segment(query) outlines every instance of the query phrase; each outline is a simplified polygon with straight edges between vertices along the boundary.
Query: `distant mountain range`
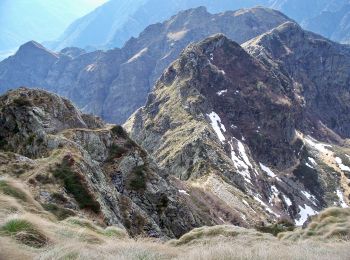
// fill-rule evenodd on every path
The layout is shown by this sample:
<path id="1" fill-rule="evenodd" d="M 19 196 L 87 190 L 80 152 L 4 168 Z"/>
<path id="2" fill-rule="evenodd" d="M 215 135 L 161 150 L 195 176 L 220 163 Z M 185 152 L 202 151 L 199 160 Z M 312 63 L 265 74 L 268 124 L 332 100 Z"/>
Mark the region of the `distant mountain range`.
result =
<path id="1" fill-rule="evenodd" d="M 257 0 L 223 0 L 219 1 L 203 0 L 171 0 L 167 1 L 159 0 L 134 0 L 131 5 L 129 0 L 112 0 L 96 9 L 96 10 L 72 23 L 61 37 L 57 41 L 47 45 L 50 48 L 57 50 L 67 47 L 73 46 L 90 49 L 92 48 L 99 49 L 106 49 L 114 47 L 122 47 L 132 36 L 136 37 L 141 32 L 149 25 L 163 21 L 174 15 L 180 11 L 201 6 L 206 6 L 209 11 L 214 13 L 231 10 L 235 10 L 239 8 L 257 5 L 261 1 Z"/>
<path id="2" fill-rule="evenodd" d="M 8 89 L 24 85 L 30 87 L 39 86 L 48 90 L 58 93 L 71 99 L 86 112 L 93 113 L 108 121 L 122 123 L 137 109 L 145 103 L 147 96 L 155 82 L 162 73 L 178 56 L 189 43 L 197 41 L 216 33 L 223 33 L 237 42 L 242 43 L 283 23 L 291 20 L 278 11 L 264 8 L 256 8 L 216 14 L 208 13 L 204 7 L 182 11 L 163 23 L 154 24 L 146 28 L 138 38 L 133 38 L 127 42 L 123 48 L 106 51 L 98 51 L 87 53 L 76 48 L 68 48 L 59 53 L 52 52 L 35 42 L 30 42 L 22 46 L 15 55 L 0 63 L 0 93 Z"/>
<path id="3" fill-rule="evenodd" d="M 92 10 L 98 3 L 102 3 L 105 1 L 67 0 L 52 1 L 42 0 L 15 0 L 0 0 L 0 59 L 5 56 L 10 52 L 16 50 L 19 46 L 28 41 L 34 39 L 39 42 L 48 40 L 52 40 L 62 33 L 71 22 Z"/>
<path id="4" fill-rule="evenodd" d="M 169 17 L 183 10 L 200 6 L 206 6 L 209 11 L 214 13 L 246 7 L 252 7 L 258 5 L 269 7 L 279 10 L 298 22 L 306 29 L 316 32 L 333 40 L 345 43 L 350 41 L 349 10 L 349 1 L 347 0 L 276 0 L 223 0 L 219 1 L 203 0 L 171 0 L 167 1 L 155 0 L 136 0 L 131 4 L 125 0 L 111 0 L 89 14 L 72 23 L 65 32 L 58 40 L 47 45 L 50 48 L 57 50 L 72 46 L 90 49 L 107 49 L 115 47 L 122 47 L 127 40 L 131 37 L 136 37 L 146 27 L 151 24 L 164 21 Z"/>

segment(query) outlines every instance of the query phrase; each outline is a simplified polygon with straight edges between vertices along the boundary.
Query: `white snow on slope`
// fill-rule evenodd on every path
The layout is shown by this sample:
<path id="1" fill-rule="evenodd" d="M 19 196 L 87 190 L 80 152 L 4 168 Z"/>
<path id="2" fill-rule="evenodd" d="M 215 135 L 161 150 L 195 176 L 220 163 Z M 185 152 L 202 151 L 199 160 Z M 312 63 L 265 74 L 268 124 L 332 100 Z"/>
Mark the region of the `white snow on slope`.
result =
<path id="1" fill-rule="evenodd" d="M 266 166 L 261 163 L 259 163 L 261 168 L 268 176 L 272 178 L 276 177 L 276 176 L 269 167 Z"/>
<path id="2" fill-rule="evenodd" d="M 309 162 L 314 166 L 317 166 L 318 165 L 316 161 L 314 161 L 316 160 L 311 157 L 308 157 Z"/>
<path id="3" fill-rule="evenodd" d="M 242 158 L 247 165 L 252 168 L 252 164 L 250 162 L 245 150 L 244 146 L 242 142 L 238 141 L 238 145 L 239 153 Z"/>
<path id="4" fill-rule="evenodd" d="M 224 75 L 226 74 L 224 70 L 218 70 L 219 72 L 220 73 Z"/>
<path id="5" fill-rule="evenodd" d="M 207 114 L 211 121 L 211 125 L 216 133 L 219 139 L 222 143 L 225 141 L 225 138 L 222 132 L 226 132 L 226 128 L 225 127 L 221 122 L 221 119 L 214 111 L 209 114 Z"/>
<path id="6" fill-rule="evenodd" d="M 288 207 L 292 205 L 292 200 L 291 202 L 290 198 L 283 194 L 284 195 L 282 195 L 284 200 Z"/>
<path id="7" fill-rule="evenodd" d="M 235 166 L 238 171 L 245 179 L 248 183 L 252 184 L 251 181 L 251 176 L 249 171 L 249 167 L 252 168 L 252 166 L 247 155 L 243 144 L 238 140 L 237 139 L 238 145 L 238 156 L 234 150 L 232 141 L 229 142 L 229 144 L 231 148 L 231 158 Z"/>
<path id="8" fill-rule="evenodd" d="M 339 167 L 342 171 L 346 171 L 350 172 L 350 167 L 347 166 L 342 163 L 342 159 L 338 157 L 336 157 L 335 160 Z"/>
<path id="9" fill-rule="evenodd" d="M 255 200 L 259 202 L 262 206 L 264 206 L 265 209 L 270 213 L 276 216 L 276 217 L 280 217 L 280 215 L 275 213 L 276 212 L 273 212 L 271 208 L 258 197 L 259 195 L 255 196 L 253 196 Z"/>
<path id="10" fill-rule="evenodd" d="M 278 198 L 279 193 L 280 193 L 275 185 L 272 185 L 271 188 L 272 194 L 270 198 L 269 199 L 269 203 L 272 204 L 274 198 Z"/>
<path id="11" fill-rule="evenodd" d="M 340 204 L 342 208 L 348 208 L 348 206 L 345 202 L 343 195 L 343 193 L 339 190 L 337 190 L 336 193 L 339 199 Z"/>
<path id="12" fill-rule="evenodd" d="M 316 202 L 317 200 L 315 196 L 310 194 L 311 193 L 309 193 L 305 191 L 301 191 L 302 194 L 315 205 L 317 205 Z"/>
<path id="13" fill-rule="evenodd" d="M 224 90 L 218 91 L 216 94 L 219 96 L 221 96 L 226 93 L 227 93 L 228 90 L 226 89 Z"/>
<path id="14" fill-rule="evenodd" d="M 146 48 L 143 49 L 128 60 L 127 63 L 130 63 L 134 61 L 144 55 L 148 50 L 147 46 Z"/>
<path id="15" fill-rule="evenodd" d="M 178 189 L 179 193 L 189 196 L 190 196 L 187 191 L 183 190 L 179 190 Z"/>
<path id="16" fill-rule="evenodd" d="M 300 217 L 297 221 L 296 219 L 295 222 L 296 226 L 302 226 L 307 220 L 309 216 L 312 216 L 318 214 L 318 212 L 314 210 L 310 207 L 308 205 L 304 204 L 304 207 L 303 207 L 299 205 L 300 212 L 299 213 Z"/>
<path id="17" fill-rule="evenodd" d="M 315 168 L 308 163 L 306 163 L 306 166 L 312 169 L 313 169 Z"/>
<path id="18" fill-rule="evenodd" d="M 95 64 L 91 64 L 87 66 L 86 65 L 85 71 L 90 72 L 92 72 L 96 69 L 97 65 Z"/>
<path id="19" fill-rule="evenodd" d="M 317 141 L 313 138 L 311 136 L 307 136 L 305 139 L 305 141 L 306 143 L 314 148 L 320 152 L 325 153 L 329 152 L 329 150 L 325 148 L 328 147 L 332 147 L 331 145 L 323 144 Z"/>

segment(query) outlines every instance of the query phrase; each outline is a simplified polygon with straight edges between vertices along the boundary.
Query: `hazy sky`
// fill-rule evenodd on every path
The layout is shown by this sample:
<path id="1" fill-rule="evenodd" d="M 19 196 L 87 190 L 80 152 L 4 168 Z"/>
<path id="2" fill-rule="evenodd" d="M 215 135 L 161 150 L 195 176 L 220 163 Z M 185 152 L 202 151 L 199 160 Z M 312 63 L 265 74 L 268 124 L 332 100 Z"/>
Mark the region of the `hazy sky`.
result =
<path id="1" fill-rule="evenodd" d="M 109 0 L 0 0 L 0 54 L 6 52 L 15 50 L 22 44 L 30 40 L 34 40 L 40 42 L 57 39 L 72 22 L 88 13 L 100 5 L 108 1 Z"/>

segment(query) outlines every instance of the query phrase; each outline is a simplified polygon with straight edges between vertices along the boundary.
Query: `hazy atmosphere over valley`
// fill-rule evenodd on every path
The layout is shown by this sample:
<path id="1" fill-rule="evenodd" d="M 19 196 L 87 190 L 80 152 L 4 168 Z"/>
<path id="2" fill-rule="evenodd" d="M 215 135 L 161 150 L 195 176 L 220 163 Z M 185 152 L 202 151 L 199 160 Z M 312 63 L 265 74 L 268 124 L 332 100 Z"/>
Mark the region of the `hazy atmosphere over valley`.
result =
<path id="1" fill-rule="evenodd" d="M 239 259 L 350 259 L 350 0 L 59 0 L 0 0 L 0 259 L 192 259 L 204 260 Z"/>

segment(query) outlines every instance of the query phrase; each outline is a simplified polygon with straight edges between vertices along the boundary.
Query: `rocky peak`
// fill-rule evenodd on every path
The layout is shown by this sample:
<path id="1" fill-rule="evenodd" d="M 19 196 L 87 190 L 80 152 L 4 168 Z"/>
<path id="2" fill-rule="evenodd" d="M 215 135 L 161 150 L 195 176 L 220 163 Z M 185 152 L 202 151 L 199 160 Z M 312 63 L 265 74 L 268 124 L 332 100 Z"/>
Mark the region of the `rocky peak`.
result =
<path id="1" fill-rule="evenodd" d="M 243 45 L 246 50 L 254 56 L 264 62 L 270 62 L 271 60 L 290 76 L 295 81 L 296 91 L 299 89 L 299 95 L 305 99 L 306 112 L 306 119 L 303 126 L 299 126 L 306 132 L 314 128 L 319 129 L 312 134 L 322 139 L 327 140 L 327 139 L 338 140 L 337 134 L 344 138 L 350 136 L 350 130 L 348 126 L 349 119 L 347 115 L 349 101 L 347 98 L 349 92 L 345 86 L 350 79 L 350 64 L 349 60 L 350 54 L 350 50 L 349 46 L 340 44 L 333 42 L 313 33 L 302 30 L 296 23 L 286 23 L 248 42 Z"/>
<path id="2" fill-rule="evenodd" d="M 91 116 L 82 114 L 69 100 L 60 97 L 43 90 L 31 89 L 22 87 L 8 92 L 0 98 L 0 105 L 1 109 L 0 116 L 0 121 L 2 128 L 0 135 L 0 140 L 12 140 L 7 142 L 7 149 L 33 157 L 41 156 L 41 148 L 45 143 L 45 139 L 48 134 L 54 134 L 62 131 L 66 129 L 77 128 L 95 128 L 102 127 L 103 123 L 98 118 Z M 38 142 L 34 150 L 27 150 L 28 144 Z"/>
<path id="3" fill-rule="evenodd" d="M 20 59 L 26 59 L 33 58 L 44 57 L 48 59 L 57 59 L 59 55 L 47 49 L 42 45 L 37 42 L 33 41 L 30 41 L 26 43 L 20 46 L 20 47 L 16 53 L 16 56 Z"/>
<path id="4" fill-rule="evenodd" d="M 319 129 L 310 127 L 309 123 L 318 116 L 307 109 L 308 98 L 298 82 L 295 74 L 291 74 L 284 66 L 284 57 L 299 55 L 300 50 L 291 47 L 306 37 L 299 37 L 303 32 L 291 22 L 269 32 L 265 36 L 271 44 L 286 41 L 278 53 L 282 59 L 274 59 L 263 46 L 260 38 L 250 41 L 251 45 L 259 41 L 256 54 L 244 45 L 251 55 L 236 43 L 219 34 L 187 47 L 176 61 L 166 70 L 157 83 L 145 106 L 137 111 L 125 125 L 133 138 L 152 154 L 159 165 L 180 178 L 190 182 L 199 183 L 227 202 L 228 193 L 239 201 L 247 194 L 261 206 L 263 211 L 273 218 L 284 216 L 294 219 L 296 223 L 304 222 L 306 211 L 313 214 L 326 206 L 341 202 L 342 198 L 329 199 L 332 194 L 338 194 L 333 185 L 344 191 L 345 195 L 349 193 L 344 172 L 335 167 L 334 172 L 324 165 L 335 165 L 337 156 L 343 156 L 347 148 L 340 147 L 323 150 L 319 147 L 331 147 L 312 138 L 309 134 L 317 135 Z M 243 206 L 239 209 L 249 218 L 249 214 Z M 323 43 L 315 40 L 313 47 Z M 333 132 L 324 125 L 323 131 Z M 319 161 L 315 167 L 309 163 Z"/>

